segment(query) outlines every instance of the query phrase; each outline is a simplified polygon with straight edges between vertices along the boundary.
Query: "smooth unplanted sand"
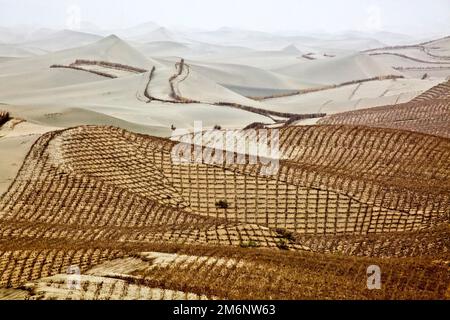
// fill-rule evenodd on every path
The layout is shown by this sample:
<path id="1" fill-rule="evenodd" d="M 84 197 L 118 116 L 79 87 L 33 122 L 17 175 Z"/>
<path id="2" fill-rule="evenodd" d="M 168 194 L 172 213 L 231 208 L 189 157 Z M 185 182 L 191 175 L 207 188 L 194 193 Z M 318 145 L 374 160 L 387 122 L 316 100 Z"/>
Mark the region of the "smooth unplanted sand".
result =
<path id="1" fill-rule="evenodd" d="M 295 78 L 298 80 L 327 85 L 328 84 L 337 84 L 345 82 L 382 76 L 395 75 L 399 76 L 403 75 L 388 65 L 380 63 L 367 54 L 359 54 L 354 54 L 327 59 L 317 60 L 306 63 L 296 63 L 273 71 Z"/>

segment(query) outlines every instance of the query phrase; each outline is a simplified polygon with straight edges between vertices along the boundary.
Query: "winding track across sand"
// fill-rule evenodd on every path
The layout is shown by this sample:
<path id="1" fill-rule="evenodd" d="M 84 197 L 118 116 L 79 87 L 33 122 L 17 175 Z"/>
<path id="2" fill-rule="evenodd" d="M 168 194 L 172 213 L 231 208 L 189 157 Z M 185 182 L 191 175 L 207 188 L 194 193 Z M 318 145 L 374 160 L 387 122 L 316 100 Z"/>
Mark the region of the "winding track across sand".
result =
<path id="1" fill-rule="evenodd" d="M 169 83 L 172 100 L 157 98 L 150 94 L 150 87 L 153 76 L 156 69 L 154 66 L 150 72 L 147 83 L 145 87 L 143 95 L 148 99 L 147 103 L 154 101 L 152 100 L 167 103 L 180 103 L 187 104 L 196 103 L 231 107 L 266 116 L 276 122 L 280 122 L 272 117 L 286 118 L 287 120 L 294 118 L 297 120 L 301 119 L 318 118 L 325 116 L 326 114 L 321 113 L 311 114 L 299 114 L 280 112 L 253 107 L 236 103 L 226 102 L 219 102 L 213 103 L 205 102 L 188 98 L 182 96 L 179 89 L 178 84 L 188 79 L 190 71 L 189 65 L 185 63 L 183 59 L 175 64 L 176 73 L 169 78 Z M 181 80 L 177 80 L 182 76 Z M 139 93 L 137 96 L 141 96 Z"/>

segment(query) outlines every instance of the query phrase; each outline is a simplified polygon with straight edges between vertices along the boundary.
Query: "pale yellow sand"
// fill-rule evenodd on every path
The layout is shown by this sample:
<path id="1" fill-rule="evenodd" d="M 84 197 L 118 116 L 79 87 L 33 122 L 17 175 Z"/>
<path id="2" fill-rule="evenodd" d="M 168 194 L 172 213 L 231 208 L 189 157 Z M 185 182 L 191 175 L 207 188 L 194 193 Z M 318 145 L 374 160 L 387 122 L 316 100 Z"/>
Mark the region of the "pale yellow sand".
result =
<path id="1" fill-rule="evenodd" d="M 3 125 L 0 129 L 0 196 L 6 191 L 16 175 L 21 166 L 23 161 L 31 146 L 41 135 L 49 131 L 58 129 L 57 127 L 43 126 L 21 121 L 16 119 L 10 121 Z"/>

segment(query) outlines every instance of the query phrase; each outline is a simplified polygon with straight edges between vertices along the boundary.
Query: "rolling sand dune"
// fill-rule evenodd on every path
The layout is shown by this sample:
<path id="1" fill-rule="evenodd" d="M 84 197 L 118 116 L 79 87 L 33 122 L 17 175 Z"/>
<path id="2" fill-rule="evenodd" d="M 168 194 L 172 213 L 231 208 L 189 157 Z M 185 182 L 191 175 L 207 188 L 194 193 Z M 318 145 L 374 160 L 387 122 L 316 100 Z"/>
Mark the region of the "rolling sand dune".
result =
<path id="1" fill-rule="evenodd" d="M 1 42 L 6 43 L 13 43 L 17 42 L 19 35 L 16 31 L 14 31 L 9 28 L 4 27 L 0 27 L 0 44 Z"/>
<path id="2" fill-rule="evenodd" d="M 11 44 L 22 44 L 27 42 L 36 41 L 47 37 L 60 31 L 48 28 L 42 27 L 34 27 L 30 25 L 26 26 L 27 25 L 23 25 L 19 28 L 15 27 L 0 27 L 0 42 Z"/>
<path id="3" fill-rule="evenodd" d="M 17 96 L 22 95 L 25 88 L 28 93 L 46 89 L 56 88 L 99 81 L 106 80 L 102 77 L 91 73 L 80 72 L 75 70 L 45 68 L 47 69 L 5 76 L 0 75 L 0 81 L 2 81 L 2 86 L 0 86 L 0 96 L 13 94 Z"/>
<path id="4" fill-rule="evenodd" d="M 233 127 L 245 126 L 254 122 L 272 122 L 269 118 L 246 111 L 236 111 L 230 108 L 218 106 L 203 105 L 199 103 L 187 106 L 155 101 L 149 104 L 143 99 L 145 90 L 149 90 L 153 96 L 160 99 L 172 101 L 169 83 L 169 78 L 176 72 L 175 68 L 157 68 L 149 87 L 148 83 L 149 73 L 133 75 L 127 77 L 100 81 L 71 84 L 60 87 L 43 88 L 36 90 L 30 90 L 27 95 L 23 95 L 5 90 L 5 94 L 0 94 L 0 99 L 11 104 L 37 106 L 41 107 L 53 106 L 53 113 L 59 113 L 62 108 L 79 107 L 125 120 L 153 126 L 187 125 L 191 127 L 195 119 L 202 119 L 206 125 L 211 127 L 217 124 L 227 127 L 234 123 Z M 211 104 L 217 101 L 246 104 L 260 108 L 260 103 L 241 96 L 193 73 L 184 81 L 180 82 L 179 89 L 188 98 Z M 66 69 L 56 69 L 59 75 L 65 73 L 92 80 L 92 74 L 83 71 Z M 208 116 L 209 112 L 202 114 L 202 110 L 210 110 L 215 112 Z M 199 90 L 200 86 L 209 90 Z"/>
<path id="5" fill-rule="evenodd" d="M 180 43 L 173 41 L 153 41 L 155 42 L 150 42 L 142 44 L 135 44 L 136 48 L 141 52 L 143 52 L 146 56 L 150 57 L 167 56 L 186 56 L 190 54 L 191 50 L 188 44 Z"/>
<path id="6" fill-rule="evenodd" d="M 49 127 L 51 125 L 64 128 L 75 126 L 80 123 L 93 124 L 122 127 L 137 133 L 153 134 L 156 136 L 170 136 L 170 129 L 166 126 L 150 125 L 140 124 L 123 120 L 106 114 L 93 111 L 88 109 L 72 107 L 49 107 L 41 106 L 37 108 L 34 106 L 14 106 L 9 108 L 14 110 L 12 116 L 17 118 L 24 119 L 33 124 L 45 127 Z"/>
<path id="7" fill-rule="evenodd" d="M 243 96 L 252 97 L 262 97 L 274 94 L 290 93 L 299 89 L 316 87 L 319 85 L 299 81 L 294 78 L 259 68 L 250 66 L 226 63 L 206 63 L 196 60 L 189 60 L 188 58 L 187 62 L 192 70 L 213 81 Z M 169 67 L 180 59 L 159 59 L 157 60 Z"/>
<path id="8" fill-rule="evenodd" d="M 0 90 L 0 99 L 10 104 L 25 106 L 54 107 L 54 114 L 68 108 L 81 108 L 139 124 L 160 127 L 167 127 L 190 124 L 186 127 L 191 127 L 195 119 L 203 120 L 206 126 L 243 127 L 255 122 L 273 123 L 273 119 L 266 116 L 267 110 L 277 113 L 276 107 L 265 106 L 261 103 L 244 97 L 210 80 L 194 70 L 187 63 L 183 74 L 176 75 L 178 69 L 173 65 L 154 62 L 145 58 L 118 38 L 111 36 L 91 45 L 71 50 L 67 50 L 17 62 L 5 62 L 7 73 L 3 78 L 11 83 Z M 266 87 L 274 87 L 273 83 L 277 82 L 280 87 L 289 85 L 294 89 L 294 85 L 285 79 L 269 72 L 250 67 L 245 71 L 247 76 L 265 86 L 257 90 L 262 90 Z M 178 96 L 193 102 L 187 108 L 176 104 L 180 99 L 173 99 L 174 92 Z M 86 57 L 88 53 L 90 57 L 103 57 L 107 62 L 96 62 L 88 59 L 86 64 L 79 57 Z M 199 111 L 205 109 L 214 110 L 214 115 L 221 117 L 201 116 Z M 131 71 L 114 69 L 117 63 L 131 63 L 131 66 L 124 65 L 119 68 L 135 68 Z M 236 65 L 226 66 L 228 74 L 240 68 Z M 147 104 L 146 95 L 151 95 L 152 104 Z M 231 110 L 231 106 L 241 108 L 239 112 Z M 26 89 L 27 94 L 23 95 L 18 88 Z M 138 68 L 152 68 L 152 73 Z M 110 74 L 114 79 L 102 76 Z M 161 113 L 161 107 L 169 111 Z M 95 49 L 98 55 L 90 54 Z M 171 111 L 177 114 L 172 119 Z M 51 61 L 59 63 L 49 65 Z M 77 70 L 70 69 L 73 65 Z"/>
<path id="9" fill-rule="evenodd" d="M 15 119 L 3 124 L 0 128 L 0 156 L 0 196 L 6 191 L 16 175 L 25 157 L 33 143 L 43 134 L 50 131 L 59 129 L 58 127 L 42 126 Z"/>
<path id="10" fill-rule="evenodd" d="M 159 28 L 161 27 L 157 24 L 153 22 L 147 22 L 145 23 L 139 24 L 128 28 L 122 29 L 113 30 L 113 32 L 111 33 L 117 34 L 119 37 L 124 38 L 131 38 L 140 36 L 146 34 Z"/>
<path id="11" fill-rule="evenodd" d="M 190 39 L 216 44 L 222 44 L 236 46 L 243 46 L 258 50 L 279 50 L 293 44 L 301 50 L 306 49 L 310 50 L 313 49 L 335 53 L 338 52 L 353 52 L 363 50 L 376 48 L 384 46 L 383 43 L 366 35 L 353 35 L 342 37 L 338 39 L 331 37 L 317 37 L 301 35 L 293 35 L 289 36 L 256 31 L 251 31 L 225 27 L 214 31 L 194 33 L 189 35 Z"/>
<path id="12" fill-rule="evenodd" d="M 379 63 L 387 65 L 392 66 L 392 68 L 403 68 L 407 69 L 412 68 L 420 68 L 425 69 L 429 68 L 444 67 L 449 65 L 443 61 L 437 61 L 430 59 L 418 61 L 411 57 L 414 55 L 408 56 L 401 54 L 386 52 L 381 53 L 375 53 L 374 55 L 370 56 Z M 423 71 L 426 72 L 426 70 Z"/>
<path id="13" fill-rule="evenodd" d="M 342 124 L 365 125 L 377 127 L 402 129 L 406 130 L 422 132 L 450 138 L 450 95 L 448 94 L 450 86 L 450 81 L 437 85 L 414 99 L 410 102 L 396 105 L 389 105 L 376 108 L 365 109 L 352 112 L 340 113 L 322 119 L 318 122 L 326 124 Z"/>
<path id="14" fill-rule="evenodd" d="M 202 119 L 207 126 L 221 125 L 228 128 L 235 118 L 233 127 L 245 126 L 255 122 L 271 123 L 273 119 L 254 113 L 250 110 L 233 111 L 226 107 L 207 104 L 219 104 L 224 103 L 277 112 L 276 107 L 263 106 L 261 102 L 254 101 L 225 88 L 204 76 L 186 64 L 185 73 L 178 76 L 175 87 L 178 95 L 197 103 L 185 108 L 180 105 L 173 105 L 172 89 L 169 81 L 177 71 L 173 64 L 163 64 L 146 58 L 117 37 L 110 36 L 94 44 L 74 49 L 66 50 L 34 58 L 3 63 L 6 73 L 2 78 L 11 83 L 0 90 L 0 99 L 10 104 L 25 106 L 54 107 L 54 113 L 59 113 L 58 109 L 81 108 L 124 120 L 157 127 L 169 127 L 173 125 L 185 125 L 190 122 L 189 128 L 195 119 Z M 255 89 L 264 91 L 266 87 L 278 89 L 288 86 L 295 88 L 295 84 L 290 82 L 284 77 L 254 68 L 249 67 L 243 70 L 249 82 L 253 80 L 263 87 Z M 146 70 L 129 73 L 112 69 L 107 65 L 83 64 L 80 59 L 92 60 L 93 58 L 115 63 L 127 64 L 134 68 L 156 69 L 149 84 L 149 73 L 140 73 Z M 217 72 L 213 78 L 225 80 L 225 75 L 230 75 L 241 67 L 237 65 L 220 66 L 227 72 Z M 205 109 L 213 110 L 218 118 L 200 115 L 199 111 Z M 157 100 L 150 104 L 143 98 L 148 91 Z M 118 79 L 110 79 L 100 76 L 104 73 L 114 75 Z M 171 110 L 161 114 L 160 110 L 165 107 Z M 79 69 L 75 70 L 64 67 L 75 65 Z M 26 95 L 21 94 L 19 88 L 27 91 Z M 177 115 L 169 121 L 172 111 Z M 65 68 L 49 68 L 58 65 Z M 92 69 L 100 74 L 91 74 Z M 211 75 L 207 70 L 202 73 Z M 172 102 L 169 106 L 166 102 Z"/>
<path id="15" fill-rule="evenodd" d="M 305 57 L 306 53 L 304 53 L 298 49 L 294 45 L 290 45 L 280 50 L 272 51 L 259 51 L 241 52 L 234 50 L 230 53 L 227 54 L 222 52 L 211 56 L 205 56 L 201 57 L 201 61 L 215 62 L 224 64 L 232 62 L 239 65 L 256 67 L 265 70 L 270 70 L 277 69 L 301 62 L 306 62 L 311 60 Z M 307 53 L 313 53 L 312 51 Z M 312 58 L 316 59 L 317 57 Z"/>
<path id="16" fill-rule="evenodd" d="M 162 103 L 155 101 L 149 104 L 136 99 L 135 87 L 125 93 L 119 82 L 116 91 L 112 92 L 110 87 L 106 84 L 103 92 L 97 90 L 91 91 L 91 85 L 73 86 L 70 91 L 66 88 L 56 91 L 43 92 L 29 100 L 17 100 L 25 106 L 15 106 L 14 111 L 25 119 L 33 119 L 36 111 L 42 114 L 63 114 L 69 109 L 83 107 L 82 116 L 87 110 L 103 116 L 99 118 L 95 117 L 91 118 L 90 112 L 80 118 L 69 116 L 66 123 L 71 126 L 80 123 L 101 124 L 105 115 L 107 120 L 111 117 L 134 123 L 124 127 L 136 128 L 138 132 L 140 126 L 148 126 L 157 130 L 146 131 L 148 134 L 169 136 L 171 124 L 183 128 L 191 128 L 196 120 L 202 119 L 204 127 L 213 127 L 217 125 L 234 128 L 244 127 L 254 122 L 271 122 L 267 117 L 245 111 L 241 111 L 227 107 L 201 104 L 190 104 Z M 50 92 L 56 99 L 50 101 L 46 98 Z M 53 123 L 54 119 L 48 118 L 44 123 Z M 145 85 L 145 81 L 138 79 L 137 84 Z M 80 92 L 84 93 L 84 98 L 78 98 Z M 30 112 L 34 115 L 28 118 Z M 97 101 L 94 104 L 88 101 Z M 165 129 L 161 132 L 161 127 Z"/>
<path id="17" fill-rule="evenodd" d="M 254 50 L 247 48 L 235 46 L 226 46 L 214 44 L 198 42 L 196 41 L 185 42 L 165 41 L 151 41 L 153 42 L 141 43 L 136 42 L 132 44 L 140 51 L 149 57 L 173 57 L 182 58 L 180 57 L 189 58 L 200 58 L 201 60 L 224 55 L 231 54 L 235 55 L 238 53 L 245 54 L 253 52 Z"/>
<path id="18" fill-rule="evenodd" d="M 125 64 L 148 69 L 155 65 L 159 65 L 157 62 L 149 59 L 122 40 L 113 35 L 91 44 L 73 49 L 64 50 L 42 56 L 25 59 L 18 61 L 7 62 L 2 64 L 2 75 L 35 71 L 49 68 L 52 64 L 61 64 L 65 65 L 73 62 L 77 59 L 102 60 Z"/>
<path id="19" fill-rule="evenodd" d="M 45 53 L 44 51 L 36 49 L 25 48 L 17 45 L 9 44 L 4 44 L 0 43 L 0 57 L 20 58 L 29 57 L 35 56 L 37 54 L 41 54 Z"/>
<path id="20" fill-rule="evenodd" d="M 44 37 L 42 37 L 38 40 L 25 42 L 19 45 L 30 47 L 38 48 L 44 51 L 56 51 L 78 47 L 96 42 L 102 39 L 102 37 L 97 35 L 86 33 L 69 30 L 62 30 L 50 34 Z"/>
<path id="21" fill-rule="evenodd" d="M 450 37 L 443 37 L 445 38 L 418 44 L 386 47 L 367 51 L 374 59 L 380 62 L 391 66 L 395 69 L 410 77 L 421 78 L 445 78 L 449 75 L 450 65 Z"/>
<path id="22" fill-rule="evenodd" d="M 190 63 L 185 65 L 186 67 L 184 71 L 178 78 L 176 82 L 176 88 L 183 97 L 193 100 L 211 103 L 223 101 L 259 107 L 260 103 L 242 96 L 234 92 L 227 89 L 204 76 L 204 74 L 210 75 L 210 72 L 206 73 L 197 72 L 195 67 L 191 67 Z M 159 68 L 155 71 L 152 79 L 148 87 L 152 95 L 160 99 L 171 100 L 170 93 L 171 95 L 168 79 L 178 71 L 173 64 L 171 67 L 163 68 Z"/>
<path id="23" fill-rule="evenodd" d="M 329 114 L 370 107 L 407 102 L 427 90 L 441 82 L 440 80 L 394 79 L 396 80 L 391 80 L 371 81 L 358 84 L 347 85 L 337 88 L 290 96 L 264 100 L 265 104 L 277 106 L 277 110 L 286 112 L 299 113 L 310 113 L 323 112 Z"/>
<path id="24" fill-rule="evenodd" d="M 435 50 L 450 51 L 450 36 L 446 36 L 439 39 L 433 39 L 433 40 L 422 43 L 422 45 L 429 47 L 431 49 Z"/>
<path id="25" fill-rule="evenodd" d="M 21 58 L 13 57 L 0 57 L 0 64 L 4 62 L 16 60 L 17 60 Z"/>
<path id="26" fill-rule="evenodd" d="M 163 27 L 160 27 L 156 29 L 148 32 L 149 33 L 142 34 L 138 36 L 132 37 L 131 40 L 147 43 L 145 42 L 151 42 L 156 41 L 154 42 L 167 41 L 176 41 L 176 42 L 185 40 L 177 34 Z"/>
<path id="27" fill-rule="evenodd" d="M 302 88 L 310 88 L 315 86 L 314 84 L 298 81 L 294 78 L 278 74 L 258 68 L 234 64 L 207 64 L 195 62 L 189 62 L 193 70 L 212 80 L 217 83 L 230 88 L 238 92 L 242 92 L 254 90 L 255 92 L 260 91 L 262 95 L 264 92 L 283 91 L 287 91 Z"/>
<path id="28" fill-rule="evenodd" d="M 386 65 L 379 63 L 371 57 L 366 54 L 356 54 L 347 56 L 326 59 L 304 63 L 300 63 L 279 69 L 275 70 L 276 72 L 287 75 L 293 78 L 303 81 L 307 81 L 320 84 L 336 84 L 348 81 L 370 78 L 380 76 L 396 75 L 401 76 L 401 73 L 393 69 Z"/>

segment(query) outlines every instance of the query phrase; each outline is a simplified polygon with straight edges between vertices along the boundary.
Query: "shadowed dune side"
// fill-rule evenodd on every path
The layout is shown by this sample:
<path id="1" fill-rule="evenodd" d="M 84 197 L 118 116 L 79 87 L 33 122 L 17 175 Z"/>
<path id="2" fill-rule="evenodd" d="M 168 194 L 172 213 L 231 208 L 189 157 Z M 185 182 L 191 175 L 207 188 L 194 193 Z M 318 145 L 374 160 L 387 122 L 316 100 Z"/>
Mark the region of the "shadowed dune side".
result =
<path id="1" fill-rule="evenodd" d="M 7 122 L 9 120 L 10 116 L 9 117 L 9 112 L 0 110 L 0 126 Z"/>

